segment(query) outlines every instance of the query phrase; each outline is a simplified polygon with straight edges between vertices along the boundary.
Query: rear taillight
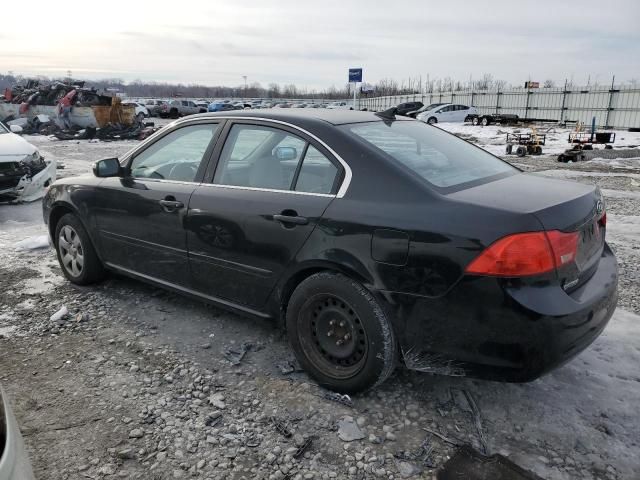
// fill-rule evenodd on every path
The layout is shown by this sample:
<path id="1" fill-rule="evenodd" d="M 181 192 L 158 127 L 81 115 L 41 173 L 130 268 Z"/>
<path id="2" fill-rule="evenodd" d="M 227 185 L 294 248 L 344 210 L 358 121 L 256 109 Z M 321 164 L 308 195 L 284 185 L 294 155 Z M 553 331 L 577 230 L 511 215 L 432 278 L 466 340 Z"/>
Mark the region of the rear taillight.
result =
<path id="1" fill-rule="evenodd" d="M 606 227 L 607 219 L 606 213 L 607 212 L 603 213 L 602 217 L 598 220 L 598 224 L 602 227 Z"/>
<path id="2" fill-rule="evenodd" d="M 509 235 L 498 240 L 492 244 L 470 263 L 466 270 L 466 274 L 511 277 L 517 277 L 537 275 L 551 271 L 575 260 L 579 236 L 578 232 L 566 233 L 554 230 L 547 232 L 531 232 Z"/>

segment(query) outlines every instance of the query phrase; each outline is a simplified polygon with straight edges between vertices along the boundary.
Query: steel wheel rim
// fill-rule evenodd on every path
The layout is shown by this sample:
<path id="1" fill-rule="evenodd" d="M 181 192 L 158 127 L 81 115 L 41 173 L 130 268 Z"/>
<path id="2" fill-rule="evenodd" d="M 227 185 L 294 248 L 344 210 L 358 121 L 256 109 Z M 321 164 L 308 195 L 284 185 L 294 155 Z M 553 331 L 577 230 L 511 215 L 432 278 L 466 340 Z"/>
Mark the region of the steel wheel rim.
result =
<path id="1" fill-rule="evenodd" d="M 60 231 L 58 239 L 58 247 L 61 263 L 63 267 L 68 273 L 74 277 L 78 277 L 82 274 L 84 263 L 84 250 L 79 236 L 75 230 L 69 225 L 64 225 Z"/>
<path id="2" fill-rule="evenodd" d="M 307 300 L 300 311 L 300 327 L 298 331 L 299 341 L 306 356 L 320 372 L 329 377 L 340 379 L 351 378 L 363 369 L 368 353 L 368 341 L 366 332 L 362 323 L 355 310 L 344 300 L 332 294 L 318 294 Z"/>

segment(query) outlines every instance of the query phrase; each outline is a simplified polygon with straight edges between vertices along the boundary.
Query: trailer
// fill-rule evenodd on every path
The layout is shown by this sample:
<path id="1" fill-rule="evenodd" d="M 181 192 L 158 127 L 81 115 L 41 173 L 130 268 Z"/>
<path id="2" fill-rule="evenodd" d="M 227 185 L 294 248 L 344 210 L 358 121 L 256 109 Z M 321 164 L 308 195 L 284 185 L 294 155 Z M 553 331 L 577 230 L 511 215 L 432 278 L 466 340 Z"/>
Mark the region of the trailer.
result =
<path id="1" fill-rule="evenodd" d="M 507 133 L 506 142 L 506 155 L 516 154 L 519 157 L 523 157 L 528 154 L 535 155 L 542 155 L 542 147 L 546 142 L 546 134 L 538 134 L 534 128 L 531 133 Z"/>
<path id="2" fill-rule="evenodd" d="M 568 142 L 574 146 L 558 156 L 557 161 L 567 163 L 588 159 L 583 152 L 594 150 L 594 145 L 604 145 L 604 149 L 610 150 L 614 147 L 611 144 L 615 142 L 616 135 L 615 132 L 598 132 L 594 131 L 590 132 L 576 131 L 569 133 Z"/>
<path id="3" fill-rule="evenodd" d="M 465 118 L 465 122 L 469 122 L 475 125 L 487 126 L 492 124 L 511 125 L 516 125 L 530 123 L 558 123 L 557 119 L 532 118 L 526 117 L 520 117 L 515 114 L 487 114 L 483 115 L 475 114 L 470 114 Z"/>

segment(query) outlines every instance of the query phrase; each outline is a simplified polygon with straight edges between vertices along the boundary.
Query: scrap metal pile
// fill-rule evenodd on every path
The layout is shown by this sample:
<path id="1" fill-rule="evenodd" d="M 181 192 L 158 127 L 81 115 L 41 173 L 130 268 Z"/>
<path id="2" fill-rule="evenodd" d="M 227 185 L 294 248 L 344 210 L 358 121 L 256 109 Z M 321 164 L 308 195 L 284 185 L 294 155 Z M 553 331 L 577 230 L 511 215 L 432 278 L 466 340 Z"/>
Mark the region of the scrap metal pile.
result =
<path id="1" fill-rule="evenodd" d="M 85 82 L 81 81 L 68 82 L 68 83 L 57 81 L 50 84 L 43 85 L 37 80 L 29 80 L 23 85 L 15 85 L 4 90 L 3 101 L 6 103 L 19 104 L 27 108 L 33 105 L 45 105 L 54 106 L 71 91 L 76 90 L 75 106 L 95 106 L 100 105 L 107 106 L 111 105 L 112 97 L 100 94 L 93 88 L 85 88 Z"/>
<path id="2" fill-rule="evenodd" d="M 122 104 L 119 97 L 99 94 L 95 88 L 85 88 L 85 82 L 72 81 L 68 82 L 57 81 L 49 84 L 42 84 L 37 80 L 28 80 L 23 84 L 15 85 L 6 89 L 0 97 L 0 121 L 8 125 L 16 125 L 22 128 L 22 134 L 32 134 L 51 135 L 61 140 L 97 139 L 105 141 L 114 140 L 142 140 L 158 130 L 152 123 L 140 122 L 136 116 L 134 106 Z M 71 108 L 64 119 L 61 115 L 65 103 Z"/>
<path id="3" fill-rule="evenodd" d="M 140 122 L 136 121 L 132 124 L 116 123 L 108 123 L 101 127 L 87 127 L 83 128 L 76 126 L 72 126 L 68 128 L 63 128 L 53 121 L 46 115 L 40 114 L 30 118 L 22 117 L 15 119 L 11 116 L 0 120 L 7 125 L 19 125 L 22 129 L 22 134 L 31 135 L 44 135 L 53 136 L 60 140 L 87 140 L 96 139 L 104 141 L 123 140 L 141 140 L 146 138 L 157 131 L 160 128 L 154 126 L 153 122 Z"/>

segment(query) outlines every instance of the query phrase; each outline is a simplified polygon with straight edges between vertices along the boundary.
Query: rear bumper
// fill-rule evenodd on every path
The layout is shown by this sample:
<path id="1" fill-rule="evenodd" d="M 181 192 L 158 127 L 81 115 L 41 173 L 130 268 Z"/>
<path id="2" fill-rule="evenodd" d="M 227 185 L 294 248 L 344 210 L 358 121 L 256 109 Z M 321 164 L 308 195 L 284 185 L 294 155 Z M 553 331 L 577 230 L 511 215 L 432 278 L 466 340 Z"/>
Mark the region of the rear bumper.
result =
<path id="1" fill-rule="evenodd" d="M 1 389 L 0 390 L 0 480 L 33 480 L 34 478 L 31 465 L 26 453 L 22 439 L 16 422 L 11 412 Z"/>
<path id="2" fill-rule="evenodd" d="M 606 244 L 597 269 L 588 282 L 569 295 L 557 285 L 549 283 L 525 284 L 517 281 L 485 277 L 466 277 L 441 298 L 428 298 L 388 292 L 384 294 L 395 314 L 396 326 L 406 364 L 410 369 L 452 375 L 465 375 L 494 380 L 519 382 L 532 380 L 568 361 L 590 345 L 603 330 L 614 312 L 617 300 L 617 286 L 618 272 L 616 258 Z"/>

